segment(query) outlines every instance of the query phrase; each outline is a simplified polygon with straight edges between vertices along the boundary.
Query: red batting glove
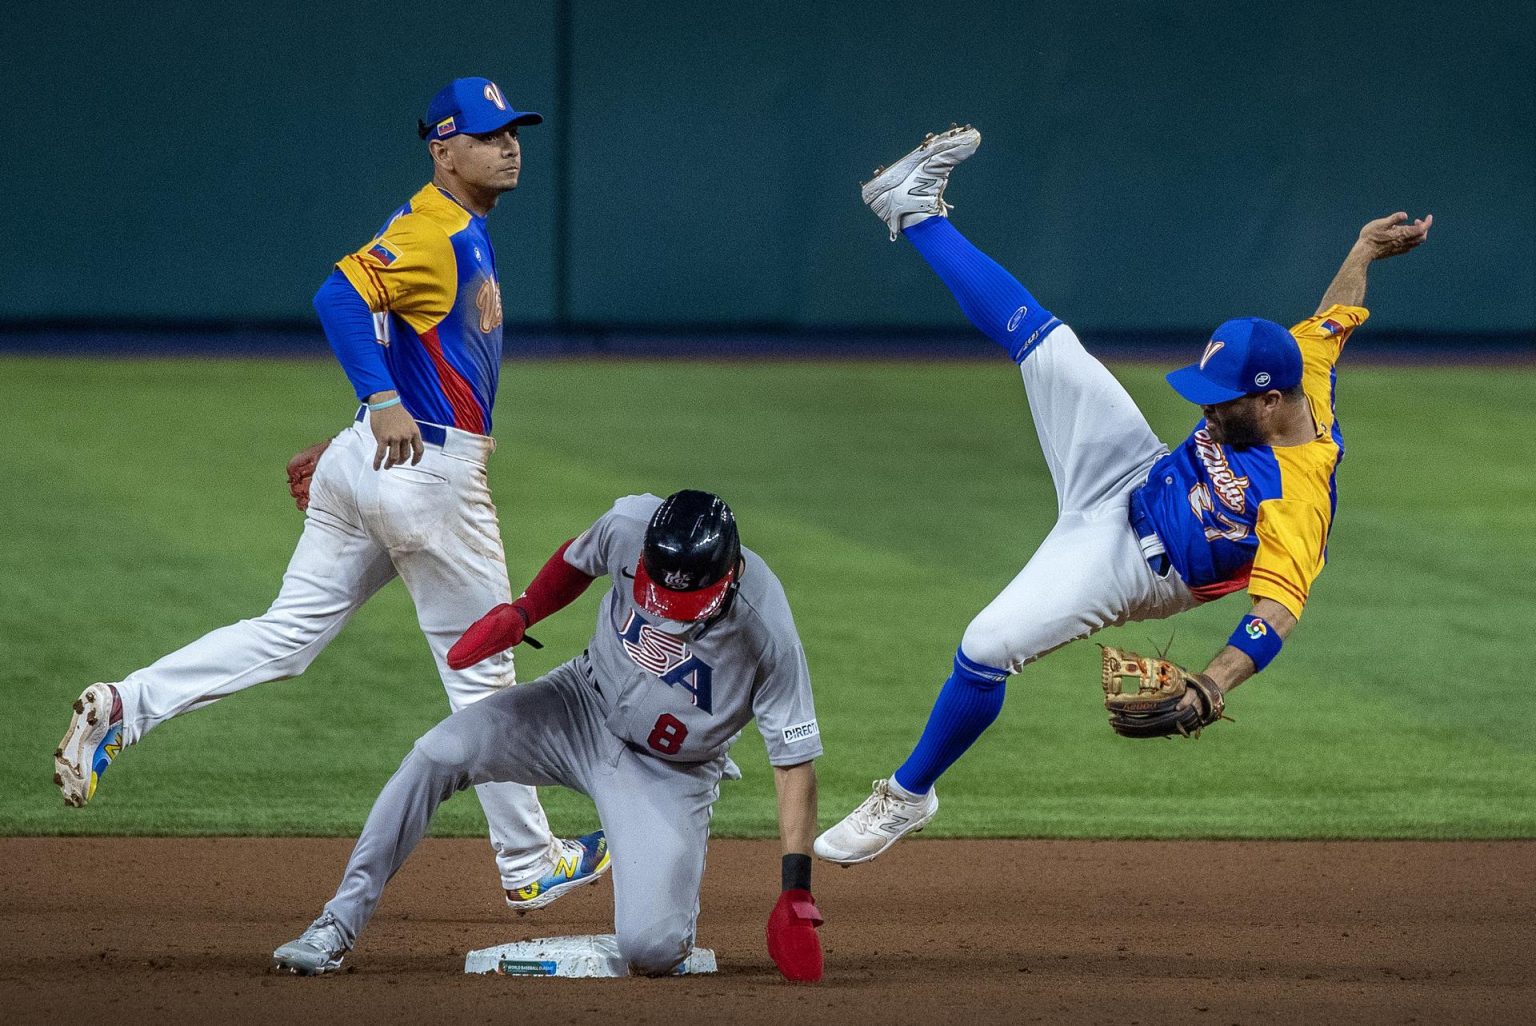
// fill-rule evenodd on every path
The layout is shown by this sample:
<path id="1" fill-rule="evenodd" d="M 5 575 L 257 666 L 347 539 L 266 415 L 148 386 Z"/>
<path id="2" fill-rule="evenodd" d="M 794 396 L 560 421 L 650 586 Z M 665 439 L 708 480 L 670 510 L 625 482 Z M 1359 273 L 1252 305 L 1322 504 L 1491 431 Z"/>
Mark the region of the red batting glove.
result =
<path id="1" fill-rule="evenodd" d="M 813 983 L 822 980 L 824 963 L 822 950 L 816 928 L 823 924 L 823 920 L 810 892 L 801 888 L 782 892 L 770 915 L 766 928 L 767 949 L 782 974 L 788 981 Z"/>
<path id="2" fill-rule="evenodd" d="M 523 640 L 529 623 L 528 616 L 519 603 L 502 603 L 471 625 L 446 655 L 450 669 L 460 670 L 486 659 L 516 645 Z"/>
<path id="3" fill-rule="evenodd" d="M 321 455 L 330 444 L 328 440 L 309 447 L 294 455 L 287 464 L 286 470 L 290 494 L 294 499 L 299 510 L 306 511 L 309 505 L 309 495 L 312 478 Z"/>

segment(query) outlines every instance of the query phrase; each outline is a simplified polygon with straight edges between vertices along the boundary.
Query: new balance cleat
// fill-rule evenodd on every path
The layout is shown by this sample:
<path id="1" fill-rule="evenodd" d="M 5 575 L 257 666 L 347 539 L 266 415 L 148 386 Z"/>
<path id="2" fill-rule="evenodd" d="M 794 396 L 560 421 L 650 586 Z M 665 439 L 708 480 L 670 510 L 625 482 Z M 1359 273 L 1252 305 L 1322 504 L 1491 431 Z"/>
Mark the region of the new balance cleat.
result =
<path id="1" fill-rule="evenodd" d="M 54 754 L 55 764 L 54 783 L 61 789 L 67 806 L 82 807 L 94 796 L 101 776 L 119 754 L 122 747 L 122 708 L 115 689 L 109 684 L 97 683 L 86 689 L 75 702 L 69 727 Z"/>
<path id="2" fill-rule="evenodd" d="M 820 859 L 847 866 L 871 861 L 907 834 L 921 831 L 936 815 L 938 804 L 935 788 L 913 800 L 907 800 L 892 789 L 892 780 L 874 781 L 872 795 L 840 822 L 819 836 L 814 843 L 814 852 Z"/>
<path id="3" fill-rule="evenodd" d="M 556 840 L 552 855 L 554 865 L 549 873 L 521 888 L 506 890 L 506 900 L 509 907 L 521 913 L 545 907 L 576 887 L 597 882 L 610 866 L 610 857 L 605 832 L 600 830 L 573 840 Z"/>
<path id="4" fill-rule="evenodd" d="M 339 969 L 345 955 L 349 949 L 344 936 L 330 913 L 326 912 L 306 929 L 300 937 L 277 948 L 272 955 L 274 969 L 304 976 L 322 975 Z"/>
<path id="5" fill-rule="evenodd" d="M 933 216 L 946 216 L 951 207 L 942 199 L 951 171 L 975 152 L 982 140 L 979 131 L 968 125 L 954 126 L 941 133 L 927 135 L 920 145 L 886 168 L 876 170 L 874 178 L 862 186 L 862 200 L 887 224 L 893 242 L 901 230 Z"/>

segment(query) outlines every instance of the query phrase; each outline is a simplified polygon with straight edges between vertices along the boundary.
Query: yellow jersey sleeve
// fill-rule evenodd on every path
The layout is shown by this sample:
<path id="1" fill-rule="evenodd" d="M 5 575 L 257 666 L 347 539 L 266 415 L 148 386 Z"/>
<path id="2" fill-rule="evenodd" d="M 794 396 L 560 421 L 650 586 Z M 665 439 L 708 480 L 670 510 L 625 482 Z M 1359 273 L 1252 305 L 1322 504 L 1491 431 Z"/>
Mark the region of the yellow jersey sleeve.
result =
<path id="1" fill-rule="evenodd" d="M 1303 360 L 1302 387 L 1311 405 L 1318 432 L 1321 436 L 1331 427 L 1334 419 L 1332 377 L 1333 369 L 1352 331 L 1369 317 L 1369 312 L 1365 308 L 1333 305 L 1315 316 L 1292 327 L 1290 331 L 1297 341 Z"/>
<path id="2" fill-rule="evenodd" d="M 1249 592 L 1253 599 L 1266 598 L 1278 602 L 1299 619 L 1308 598 L 1311 586 L 1324 566 L 1329 517 L 1327 508 L 1302 500 L 1281 498 L 1260 503 L 1255 530 L 1259 543 L 1250 573 Z"/>
<path id="3" fill-rule="evenodd" d="M 1304 367 L 1309 369 L 1317 362 L 1330 369 L 1337 360 L 1352 331 L 1369 318 L 1369 311 L 1364 308 L 1336 304 L 1291 328 L 1290 332 L 1296 339 L 1303 355 Z"/>
<path id="4" fill-rule="evenodd" d="M 1260 503 L 1254 528 L 1258 544 L 1250 573 L 1249 592 L 1253 598 L 1269 598 L 1282 604 L 1299 619 L 1313 583 L 1324 566 L 1333 506 L 1331 482 L 1339 451 L 1331 438 L 1326 436 L 1306 445 L 1274 448 L 1274 454 L 1281 477 L 1281 496 Z"/>
<path id="5" fill-rule="evenodd" d="M 337 263 L 339 268 L 374 313 L 388 311 L 401 316 L 415 331 L 426 331 L 438 323 L 451 311 L 457 292 L 457 262 L 452 243 L 442 227 L 425 217 L 408 213 L 396 218 L 381 235 Z"/>

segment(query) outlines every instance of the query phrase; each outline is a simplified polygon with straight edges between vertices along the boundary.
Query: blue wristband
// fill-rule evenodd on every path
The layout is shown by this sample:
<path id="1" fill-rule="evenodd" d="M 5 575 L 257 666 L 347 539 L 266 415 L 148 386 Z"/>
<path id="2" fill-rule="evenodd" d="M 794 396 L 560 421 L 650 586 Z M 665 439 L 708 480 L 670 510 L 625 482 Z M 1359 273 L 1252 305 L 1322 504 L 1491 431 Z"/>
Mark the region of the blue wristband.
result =
<path id="1" fill-rule="evenodd" d="M 1228 644 L 1249 656 L 1255 665 L 1256 672 L 1264 670 L 1280 651 L 1284 640 L 1271 624 L 1258 616 L 1250 614 L 1244 617 L 1228 640 Z"/>
<path id="2" fill-rule="evenodd" d="M 375 412 L 383 410 L 400 404 L 404 401 L 401 397 L 397 396 L 396 397 L 376 404 L 367 404 L 369 410 Z"/>

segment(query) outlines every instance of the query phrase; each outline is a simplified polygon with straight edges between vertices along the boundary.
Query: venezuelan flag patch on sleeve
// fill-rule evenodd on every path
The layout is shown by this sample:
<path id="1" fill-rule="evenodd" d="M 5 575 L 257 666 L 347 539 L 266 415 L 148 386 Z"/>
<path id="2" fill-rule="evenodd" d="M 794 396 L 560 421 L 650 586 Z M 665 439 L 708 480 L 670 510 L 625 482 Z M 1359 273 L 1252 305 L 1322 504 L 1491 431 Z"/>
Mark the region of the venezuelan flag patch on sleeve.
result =
<path id="1" fill-rule="evenodd" d="M 367 250 L 368 254 L 374 257 L 384 266 L 388 267 L 399 258 L 399 254 L 390 249 L 383 241 L 379 239 Z"/>

